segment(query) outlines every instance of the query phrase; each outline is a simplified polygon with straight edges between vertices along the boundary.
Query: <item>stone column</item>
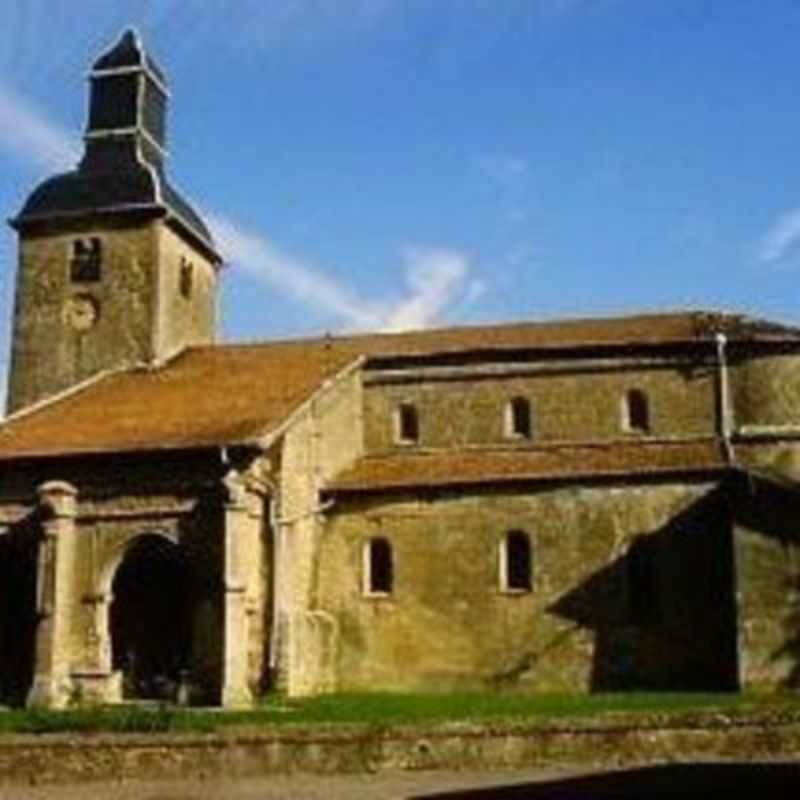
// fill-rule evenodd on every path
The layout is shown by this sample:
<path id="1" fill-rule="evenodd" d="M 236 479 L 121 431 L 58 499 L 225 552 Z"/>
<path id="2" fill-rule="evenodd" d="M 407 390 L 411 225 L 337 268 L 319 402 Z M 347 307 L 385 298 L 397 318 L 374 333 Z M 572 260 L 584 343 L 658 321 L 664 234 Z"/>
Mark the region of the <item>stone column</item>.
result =
<path id="1" fill-rule="evenodd" d="M 249 682 L 249 642 L 250 638 L 249 611 L 249 580 L 251 559 L 258 558 L 258 520 L 254 519 L 253 504 L 258 501 L 258 496 L 249 492 L 241 475 L 232 469 L 224 479 L 226 494 L 224 511 L 223 630 L 223 645 L 222 706 L 226 708 L 240 708 L 250 706 L 253 701 L 253 695 Z"/>
<path id="2" fill-rule="evenodd" d="M 52 481 L 41 485 L 38 490 L 39 505 L 42 518 L 42 538 L 39 550 L 37 578 L 37 607 L 38 617 L 33 684 L 28 696 L 28 705 L 55 708 L 64 707 L 69 702 L 70 688 L 69 625 L 72 588 L 70 584 L 75 543 L 76 489 L 66 482 Z"/>

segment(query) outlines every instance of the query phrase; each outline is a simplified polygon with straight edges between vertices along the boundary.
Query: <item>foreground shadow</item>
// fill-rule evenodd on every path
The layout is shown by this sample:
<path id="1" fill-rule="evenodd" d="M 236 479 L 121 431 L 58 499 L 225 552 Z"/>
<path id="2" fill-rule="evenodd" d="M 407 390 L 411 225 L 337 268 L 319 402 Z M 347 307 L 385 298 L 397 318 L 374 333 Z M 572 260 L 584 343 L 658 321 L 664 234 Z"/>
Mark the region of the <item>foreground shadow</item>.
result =
<path id="1" fill-rule="evenodd" d="M 665 765 L 610 772 L 556 780 L 413 796 L 408 800 L 425 800 L 465 798 L 469 800 L 584 800 L 607 800 L 622 798 L 680 797 L 685 798 L 715 797 L 725 792 L 735 796 L 763 800 L 794 797 L 800 788 L 800 763 L 703 763 L 697 764 Z"/>

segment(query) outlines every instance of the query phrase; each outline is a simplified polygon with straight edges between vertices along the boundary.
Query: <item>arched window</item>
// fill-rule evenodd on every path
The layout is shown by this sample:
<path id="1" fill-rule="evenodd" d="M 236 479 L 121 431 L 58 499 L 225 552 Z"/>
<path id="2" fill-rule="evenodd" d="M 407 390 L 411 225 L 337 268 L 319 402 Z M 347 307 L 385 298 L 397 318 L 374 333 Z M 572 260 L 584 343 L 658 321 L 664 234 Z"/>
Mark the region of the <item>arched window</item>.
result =
<path id="1" fill-rule="evenodd" d="M 418 413 L 416 407 L 409 403 L 403 403 L 398 406 L 396 413 L 396 438 L 399 443 L 407 444 L 419 441 L 419 422 Z"/>
<path id="2" fill-rule="evenodd" d="M 623 415 L 624 426 L 628 431 L 642 433 L 648 433 L 650 430 L 650 416 L 649 401 L 646 393 L 639 389 L 631 389 L 626 394 L 624 402 Z"/>
<path id="3" fill-rule="evenodd" d="M 393 591 L 394 571 L 392 546 L 387 539 L 380 537 L 371 539 L 366 543 L 364 551 L 364 590 L 366 594 L 377 595 L 384 595 L 389 594 Z"/>
<path id="4" fill-rule="evenodd" d="M 526 398 L 518 396 L 511 399 L 506 406 L 506 418 L 505 423 L 506 435 L 511 438 L 522 438 L 529 439 L 532 435 L 532 425 L 531 406 L 529 400 Z"/>
<path id="5" fill-rule="evenodd" d="M 530 537 L 526 532 L 519 530 L 512 530 L 507 533 L 502 543 L 501 554 L 501 586 L 503 590 L 516 592 L 532 590 L 533 558 Z"/>

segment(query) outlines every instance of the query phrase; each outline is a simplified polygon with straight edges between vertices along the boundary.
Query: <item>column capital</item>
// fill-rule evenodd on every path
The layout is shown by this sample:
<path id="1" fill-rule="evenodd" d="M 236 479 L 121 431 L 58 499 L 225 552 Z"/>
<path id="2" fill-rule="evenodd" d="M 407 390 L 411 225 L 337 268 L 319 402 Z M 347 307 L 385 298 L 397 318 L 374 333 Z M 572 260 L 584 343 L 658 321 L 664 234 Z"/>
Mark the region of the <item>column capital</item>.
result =
<path id="1" fill-rule="evenodd" d="M 249 475 L 231 468 L 221 479 L 224 506 L 228 511 L 245 512 L 255 516 L 259 516 L 259 510 L 262 506 L 264 494 L 261 490 L 261 485 Z"/>
<path id="2" fill-rule="evenodd" d="M 54 518 L 74 518 L 76 514 L 77 489 L 67 482 L 54 480 L 43 483 L 37 489 L 37 494 L 40 506 Z"/>
<path id="3" fill-rule="evenodd" d="M 224 501 L 227 508 L 232 510 L 237 509 L 245 510 L 247 507 L 247 486 L 243 476 L 240 472 L 234 469 L 230 469 L 223 477 L 221 482 L 224 490 Z"/>

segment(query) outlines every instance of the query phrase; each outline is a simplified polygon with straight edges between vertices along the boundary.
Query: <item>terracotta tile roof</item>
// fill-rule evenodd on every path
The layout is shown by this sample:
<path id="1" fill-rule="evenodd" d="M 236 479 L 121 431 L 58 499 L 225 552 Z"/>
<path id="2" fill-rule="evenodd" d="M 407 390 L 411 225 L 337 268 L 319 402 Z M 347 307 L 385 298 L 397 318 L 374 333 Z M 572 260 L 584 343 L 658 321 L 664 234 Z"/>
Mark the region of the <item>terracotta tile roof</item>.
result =
<path id="1" fill-rule="evenodd" d="M 751 339 L 800 339 L 800 331 L 731 315 L 690 312 L 626 317 L 450 328 L 399 334 L 374 334 L 240 345 L 217 345 L 191 348 L 159 368 L 140 368 L 101 376 L 95 381 L 0 423 L 0 459 L 30 456 L 55 456 L 80 453 L 198 447 L 246 442 L 275 429 L 325 381 L 361 356 L 407 356 L 538 348 L 549 350 L 595 346 L 654 346 L 708 340 L 715 329 L 724 328 L 732 336 Z"/>
<path id="2" fill-rule="evenodd" d="M 717 332 L 725 333 L 730 341 L 800 340 L 800 329 L 736 314 L 695 311 L 611 317 L 604 317 L 433 329 L 395 334 L 374 334 L 340 341 L 354 341 L 363 353 L 377 355 L 394 355 L 433 354 L 463 351 L 488 351 L 502 349 L 537 349 L 550 350 L 605 346 L 646 346 L 679 344 L 712 340 Z"/>
<path id="3" fill-rule="evenodd" d="M 325 487 L 326 491 L 335 493 L 394 490 L 423 486 L 443 486 L 637 475 L 641 476 L 677 473 L 707 472 L 725 469 L 726 465 L 718 441 L 710 439 L 682 442 L 610 442 L 605 444 L 544 446 L 527 449 L 485 449 L 396 454 L 364 457 L 337 476 Z"/>
<path id="4" fill-rule="evenodd" d="M 324 347 L 295 342 L 261 347 L 205 347 L 188 350 L 158 369 L 143 368 L 108 374 L 76 391 L 13 416 L 0 426 L 0 459 L 28 456 L 212 446 L 243 442 L 279 424 L 320 386 L 325 378 L 339 371 L 354 358 L 353 352 L 328 353 Z"/>

